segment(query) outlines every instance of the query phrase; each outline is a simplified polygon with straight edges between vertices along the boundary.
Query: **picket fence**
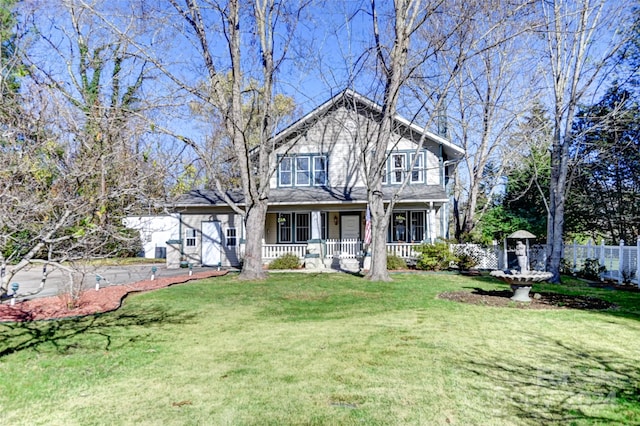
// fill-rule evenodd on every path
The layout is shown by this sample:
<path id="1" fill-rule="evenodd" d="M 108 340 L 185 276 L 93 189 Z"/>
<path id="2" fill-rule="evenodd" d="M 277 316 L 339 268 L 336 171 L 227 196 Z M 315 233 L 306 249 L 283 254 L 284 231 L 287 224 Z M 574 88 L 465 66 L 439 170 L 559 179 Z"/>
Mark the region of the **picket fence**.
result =
<path id="1" fill-rule="evenodd" d="M 601 274 L 601 278 L 616 281 L 620 283 L 633 283 L 639 285 L 640 269 L 640 237 L 634 246 L 626 246 L 623 240 L 618 245 L 594 244 L 590 242 L 585 245 L 581 245 L 576 242 L 564 245 L 563 254 L 564 263 L 574 274 L 584 269 L 587 259 L 593 259 L 605 268 L 605 272 Z M 497 245 L 490 247 L 483 247 L 473 244 L 451 244 L 452 253 L 458 254 L 467 253 L 480 260 L 478 269 L 505 269 L 514 268 L 517 264 L 514 251 Z M 549 249 L 548 245 L 531 245 L 528 254 L 531 269 L 538 270 L 545 270 Z"/>
<path id="2" fill-rule="evenodd" d="M 601 279 L 607 279 L 616 281 L 620 283 L 632 283 L 640 285 L 638 278 L 640 275 L 640 265 L 638 261 L 640 258 L 640 238 L 638 238 L 634 246 L 627 246 L 622 239 L 618 245 L 605 245 L 604 241 L 599 244 L 594 244 L 590 241 L 587 245 L 580 245 L 575 242 L 571 244 L 565 244 L 563 259 L 572 272 L 576 273 L 583 269 L 587 259 L 597 260 L 599 264 L 605 268 L 605 272 L 601 274 Z M 530 258 L 534 264 L 539 264 L 544 265 L 546 262 L 547 248 L 544 244 L 539 246 L 534 246 L 530 254 Z"/>

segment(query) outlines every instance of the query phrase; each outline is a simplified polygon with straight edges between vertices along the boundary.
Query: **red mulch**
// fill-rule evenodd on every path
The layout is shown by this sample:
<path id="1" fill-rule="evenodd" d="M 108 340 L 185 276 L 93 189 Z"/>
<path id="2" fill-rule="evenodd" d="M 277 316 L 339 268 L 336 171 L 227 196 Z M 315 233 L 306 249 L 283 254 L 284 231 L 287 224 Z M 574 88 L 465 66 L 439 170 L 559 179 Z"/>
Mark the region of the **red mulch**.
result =
<path id="1" fill-rule="evenodd" d="M 83 292 L 75 307 L 69 309 L 66 297 L 58 296 L 39 298 L 18 302 L 13 307 L 8 303 L 0 304 L 0 322 L 19 322 L 56 319 L 71 317 L 84 316 L 112 311 L 118 309 L 129 293 L 152 290 L 190 281 L 224 275 L 228 271 L 207 271 L 194 273 L 190 277 L 185 271 L 184 275 L 146 280 L 124 285 L 117 285 L 101 288 L 97 291 L 89 290 Z"/>

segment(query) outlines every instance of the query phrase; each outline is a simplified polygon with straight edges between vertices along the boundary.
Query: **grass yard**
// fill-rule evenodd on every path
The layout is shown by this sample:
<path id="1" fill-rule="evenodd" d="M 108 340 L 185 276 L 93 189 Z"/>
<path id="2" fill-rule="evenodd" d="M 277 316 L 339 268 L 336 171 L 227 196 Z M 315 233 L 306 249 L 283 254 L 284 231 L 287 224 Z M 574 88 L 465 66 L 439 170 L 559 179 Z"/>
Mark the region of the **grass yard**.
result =
<path id="1" fill-rule="evenodd" d="M 129 297 L 121 311 L 82 319 L 20 324 L 0 324 L 0 424 L 23 425 L 281 425 L 285 424 L 374 425 L 401 424 L 429 425 L 546 424 L 640 424 L 640 293 L 588 288 L 576 281 L 564 286 L 544 285 L 533 290 L 588 294 L 617 303 L 620 307 L 614 311 L 527 310 L 469 305 L 436 298 L 440 292 L 475 288 L 503 289 L 508 287 L 487 277 L 464 277 L 446 274 L 397 274 L 392 283 L 371 283 L 348 274 L 274 274 L 264 283 L 241 283 L 232 275 L 172 287 Z"/>

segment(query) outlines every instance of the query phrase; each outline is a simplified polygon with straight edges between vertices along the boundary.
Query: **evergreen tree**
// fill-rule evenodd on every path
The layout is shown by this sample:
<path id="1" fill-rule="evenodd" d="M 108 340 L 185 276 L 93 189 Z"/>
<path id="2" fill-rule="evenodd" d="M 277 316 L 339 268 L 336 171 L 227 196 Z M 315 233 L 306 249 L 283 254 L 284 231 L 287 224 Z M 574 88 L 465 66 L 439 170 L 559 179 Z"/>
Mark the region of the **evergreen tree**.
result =
<path id="1" fill-rule="evenodd" d="M 573 126 L 573 130 L 575 137 L 574 156 L 581 161 L 580 166 L 575 168 L 571 196 L 573 200 L 567 216 L 567 229 L 574 232 L 580 232 L 595 239 L 599 237 L 618 243 L 621 239 L 634 242 L 640 230 L 640 200 L 637 195 L 640 191 L 640 108 L 632 96 L 632 92 L 615 84 L 609 89 L 600 102 L 581 110 Z"/>
<path id="2" fill-rule="evenodd" d="M 543 107 L 539 104 L 535 104 L 532 108 L 530 113 L 520 125 L 518 130 L 512 137 L 510 142 L 515 152 L 519 151 L 523 154 L 511 159 L 505 178 L 505 190 L 503 195 L 482 220 L 482 235 L 484 240 L 501 239 L 507 235 L 519 229 L 525 229 L 540 237 L 546 235 L 548 211 L 547 203 L 550 171 L 549 164 L 550 128 L 550 120 Z"/>

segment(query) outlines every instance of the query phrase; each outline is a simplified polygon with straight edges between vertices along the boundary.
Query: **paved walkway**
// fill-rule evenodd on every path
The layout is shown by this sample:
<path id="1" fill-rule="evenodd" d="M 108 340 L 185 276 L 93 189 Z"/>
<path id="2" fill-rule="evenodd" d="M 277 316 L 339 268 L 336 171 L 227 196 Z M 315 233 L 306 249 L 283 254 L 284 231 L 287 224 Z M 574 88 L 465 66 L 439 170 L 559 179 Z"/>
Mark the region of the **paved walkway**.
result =
<path id="1" fill-rule="evenodd" d="M 167 269 L 165 264 L 154 264 L 98 267 L 88 266 L 83 269 L 83 286 L 88 289 L 95 288 L 97 282 L 101 288 L 116 285 L 128 284 L 144 280 L 150 279 L 155 267 L 155 279 L 190 274 L 187 268 Z M 11 295 L 11 283 L 19 283 L 18 294 L 28 294 L 36 291 L 41 284 L 42 270 L 40 266 L 35 265 L 29 269 L 20 271 L 10 282 L 9 287 Z M 68 281 L 68 276 L 61 271 L 56 269 L 49 273 L 43 290 L 26 298 L 30 299 L 42 297 L 56 296 L 64 291 L 64 287 Z M 216 270 L 215 268 L 195 267 L 193 273 Z"/>

